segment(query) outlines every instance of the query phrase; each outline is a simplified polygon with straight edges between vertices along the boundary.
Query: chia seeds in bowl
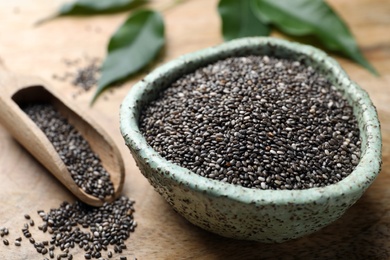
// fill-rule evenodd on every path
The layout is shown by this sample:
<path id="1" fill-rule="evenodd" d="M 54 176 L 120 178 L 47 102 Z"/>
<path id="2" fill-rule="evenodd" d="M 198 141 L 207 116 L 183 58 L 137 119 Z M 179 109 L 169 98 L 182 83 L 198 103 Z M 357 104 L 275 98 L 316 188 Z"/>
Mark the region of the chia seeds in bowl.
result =
<path id="1" fill-rule="evenodd" d="M 304 189 L 329 185 L 337 182 L 349 175 L 358 163 L 360 155 L 359 129 L 351 107 L 341 93 L 323 76 L 310 67 L 296 61 L 265 56 L 245 56 L 228 58 L 203 67 L 176 80 L 142 111 L 140 121 L 140 128 L 148 143 L 164 158 L 205 177 L 250 188 L 271 189 Z"/>
<path id="2" fill-rule="evenodd" d="M 375 109 L 366 92 L 352 82 L 336 62 L 321 51 L 312 47 L 270 38 L 248 38 L 234 41 L 186 55 L 159 68 L 133 87 L 122 104 L 121 111 L 121 130 L 127 145 L 141 171 L 158 192 L 181 214 L 191 222 L 209 231 L 228 237 L 266 242 L 281 242 L 311 233 L 329 224 L 338 218 L 357 201 L 379 173 L 381 162 L 381 139 L 378 119 Z"/>

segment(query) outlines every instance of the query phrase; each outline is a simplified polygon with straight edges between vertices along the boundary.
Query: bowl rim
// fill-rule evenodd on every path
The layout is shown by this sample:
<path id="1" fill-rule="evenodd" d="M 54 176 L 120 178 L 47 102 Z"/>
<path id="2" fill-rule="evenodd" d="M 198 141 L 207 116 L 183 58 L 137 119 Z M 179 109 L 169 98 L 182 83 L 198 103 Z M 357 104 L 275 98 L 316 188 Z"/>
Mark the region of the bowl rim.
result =
<path id="1" fill-rule="evenodd" d="M 187 186 L 193 190 L 217 197 L 221 196 L 244 203 L 257 204 L 293 204 L 318 203 L 330 200 L 349 194 L 362 194 L 374 180 L 381 170 L 381 138 L 380 125 L 376 110 L 366 91 L 352 81 L 338 63 L 324 52 L 311 46 L 270 37 L 250 37 L 231 41 L 184 55 L 161 66 L 153 71 L 133 86 L 123 101 L 120 108 L 120 130 L 127 146 L 145 160 L 147 157 L 147 162 L 152 169 L 167 173 L 164 177 Z M 243 48 L 257 48 L 265 45 L 272 45 L 281 48 L 286 48 L 290 51 L 309 56 L 334 76 L 349 98 L 361 108 L 362 112 L 361 120 L 358 119 L 360 133 L 362 140 L 362 153 L 359 163 L 351 174 L 337 183 L 322 187 L 299 190 L 267 190 L 247 188 L 203 177 L 187 169 L 168 161 L 158 154 L 146 141 L 138 127 L 138 118 L 137 105 L 142 99 L 145 92 L 153 90 L 153 82 L 157 79 L 163 77 L 167 72 L 171 72 L 197 59 L 205 59 L 223 52 L 233 52 Z"/>

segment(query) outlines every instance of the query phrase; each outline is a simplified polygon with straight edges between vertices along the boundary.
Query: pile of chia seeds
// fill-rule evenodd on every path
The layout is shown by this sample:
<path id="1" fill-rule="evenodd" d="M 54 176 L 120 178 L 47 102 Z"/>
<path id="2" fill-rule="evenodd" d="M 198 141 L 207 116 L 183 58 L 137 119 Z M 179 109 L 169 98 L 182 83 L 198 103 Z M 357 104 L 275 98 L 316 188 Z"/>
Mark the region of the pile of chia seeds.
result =
<path id="1" fill-rule="evenodd" d="M 44 133 L 52 144 L 67 168 L 76 184 L 87 193 L 96 197 L 102 200 L 106 197 L 114 194 L 114 190 L 113 183 L 111 182 L 109 173 L 105 170 L 98 155 L 92 151 L 88 143 L 76 129 L 50 104 L 47 103 L 43 104 L 35 104 L 27 105 L 23 107 L 24 112 L 29 116 Z"/>
<path id="2" fill-rule="evenodd" d="M 84 56 L 83 58 L 69 59 L 63 59 L 63 62 L 67 68 L 64 74 L 53 74 L 52 78 L 58 81 L 65 82 L 70 84 L 75 87 L 78 91 L 72 94 L 72 97 L 75 98 L 84 93 L 97 86 L 99 78 L 101 74 L 101 62 L 100 58 L 94 57 Z M 118 87 L 122 85 L 124 81 L 120 81 L 113 83 L 111 88 L 106 92 L 111 93 L 115 92 L 114 91 L 114 87 Z M 104 100 L 108 100 L 109 96 L 105 95 L 103 97 Z"/>
<path id="3" fill-rule="evenodd" d="M 100 60 L 97 58 L 85 57 L 82 59 L 73 59 L 75 60 L 67 59 L 63 60 L 64 64 L 70 69 L 62 75 L 53 74 L 53 78 L 62 81 L 68 81 L 74 86 L 84 91 L 89 91 L 92 87 L 96 86 L 98 78 L 100 74 L 101 64 Z"/>
<path id="4" fill-rule="evenodd" d="M 24 216 L 27 222 L 21 230 L 25 239 L 21 237 L 15 238 L 14 245 L 18 247 L 26 242 L 34 246 L 36 252 L 47 259 L 65 259 L 72 260 L 74 255 L 79 251 L 76 246 L 84 251 L 84 259 L 109 259 L 119 255 L 118 259 L 125 260 L 128 258 L 120 255 L 128 247 L 124 244 L 137 225 L 133 217 L 134 208 L 133 207 L 134 201 L 126 197 L 122 196 L 112 203 L 106 203 L 101 207 L 92 207 L 78 201 L 72 204 L 64 201 L 59 208 L 53 209 L 46 213 L 42 210 L 38 210 L 37 213 L 44 223 L 38 226 L 39 231 L 49 234 L 50 239 L 38 241 L 32 236 L 32 230 L 35 224 L 30 215 L 26 214 Z M 8 228 L 1 228 L 0 233 L 1 237 L 9 235 Z M 6 246 L 12 246 L 8 240 L 3 238 L 3 244 Z"/>
<path id="5" fill-rule="evenodd" d="M 230 57 L 199 69 L 180 78 L 174 82 L 142 111 L 140 119 L 140 128 L 149 144 L 163 157 L 202 176 L 220 181 L 251 188 L 279 190 L 284 189 L 305 189 L 324 186 L 336 183 L 350 174 L 358 163 L 360 158 L 360 143 L 358 126 L 351 107 L 339 91 L 322 75 L 318 73 L 311 67 L 296 61 L 265 56 Z"/>

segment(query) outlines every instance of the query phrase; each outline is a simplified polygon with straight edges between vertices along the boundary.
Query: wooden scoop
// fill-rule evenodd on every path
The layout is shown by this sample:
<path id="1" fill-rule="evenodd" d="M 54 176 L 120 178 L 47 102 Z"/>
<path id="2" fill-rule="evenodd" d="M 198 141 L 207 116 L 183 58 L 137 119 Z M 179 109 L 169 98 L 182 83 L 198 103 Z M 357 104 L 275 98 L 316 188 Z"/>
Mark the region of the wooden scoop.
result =
<path id="1" fill-rule="evenodd" d="M 101 206 L 105 201 L 110 202 L 120 195 L 123 187 L 124 179 L 124 166 L 121 154 L 108 134 L 83 113 L 77 114 L 71 107 L 69 102 L 63 99 L 50 88 L 47 83 L 38 78 L 15 75 L 8 73 L 0 73 L 0 122 L 13 136 L 22 145 L 43 165 L 78 198 L 82 201 L 93 206 Z M 85 192 L 76 184 L 66 166 L 47 137 L 20 107 L 21 105 L 26 104 L 42 103 L 47 102 L 54 106 L 58 112 L 68 120 L 69 124 L 74 126 L 89 144 L 93 152 L 100 157 L 102 165 L 110 175 L 114 188 L 114 196 L 106 197 L 104 201 Z"/>

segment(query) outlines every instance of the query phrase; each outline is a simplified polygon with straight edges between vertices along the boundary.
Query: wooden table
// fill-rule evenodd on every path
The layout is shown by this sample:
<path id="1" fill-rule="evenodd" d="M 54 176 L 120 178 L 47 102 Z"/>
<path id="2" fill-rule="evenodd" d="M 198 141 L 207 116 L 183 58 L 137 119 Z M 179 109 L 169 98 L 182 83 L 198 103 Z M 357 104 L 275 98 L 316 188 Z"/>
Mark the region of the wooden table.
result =
<path id="1" fill-rule="evenodd" d="M 126 181 L 124 194 L 136 200 L 135 218 L 138 223 L 136 230 L 126 242 L 128 248 L 123 255 L 140 259 L 261 259 L 308 259 L 313 257 L 329 259 L 390 259 L 390 27 L 390 0 L 335 0 L 329 1 L 350 26 L 365 55 L 380 72 L 381 77 L 376 77 L 349 61 L 336 56 L 351 78 L 369 92 L 377 108 L 382 126 L 383 142 L 383 161 L 382 172 L 362 198 L 339 220 L 315 234 L 288 243 L 271 245 L 245 241 L 238 241 L 217 236 L 195 227 L 173 211 L 169 205 L 156 193 L 139 171 L 125 145 L 119 131 L 119 105 L 135 81 L 140 79 L 142 75 L 111 92 L 105 93 L 91 109 L 88 104 L 94 90 L 74 96 L 79 90 L 69 83 L 53 79 L 53 74 L 60 75 L 71 69 L 62 60 L 84 59 L 85 56 L 103 58 L 108 38 L 125 18 L 126 14 L 58 19 L 38 27 L 33 26 L 34 22 L 54 12 L 63 0 L 16 0 L 0 2 L 0 62 L 7 70 L 18 73 L 36 75 L 47 81 L 67 98 L 72 99 L 77 108 L 86 111 L 111 134 L 121 151 L 126 163 Z M 35 211 L 42 209 L 46 211 L 59 205 L 63 200 L 74 201 L 74 197 L 38 163 L 0 126 L 0 225 L 10 229 L 9 241 L 13 244 L 7 247 L 0 243 L 0 259 L 41 259 L 29 242 L 23 239 L 21 247 L 14 247 L 13 240 L 20 235 L 24 222 L 23 215 L 28 212 L 39 225 L 40 219 Z M 189 0 L 164 12 L 168 39 L 162 63 L 173 59 L 182 54 L 221 43 L 220 21 L 216 11 L 217 0 Z M 161 8 L 170 1 L 154 1 L 157 8 Z M 33 229 L 34 236 L 44 238 L 38 230 Z M 83 259 L 81 250 L 74 259 Z"/>

